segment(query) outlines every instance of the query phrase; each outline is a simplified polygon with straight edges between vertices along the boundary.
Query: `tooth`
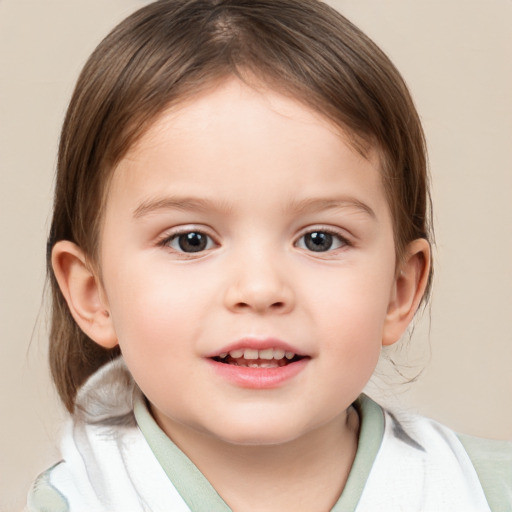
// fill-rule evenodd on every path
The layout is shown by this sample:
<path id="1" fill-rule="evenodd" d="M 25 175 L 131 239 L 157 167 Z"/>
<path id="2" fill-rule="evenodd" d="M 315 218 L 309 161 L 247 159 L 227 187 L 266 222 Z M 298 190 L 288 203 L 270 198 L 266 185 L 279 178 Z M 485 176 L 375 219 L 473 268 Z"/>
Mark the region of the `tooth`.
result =
<path id="1" fill-rule="evenodd" d="M 248 364 L 248 367 L 253 368 L 257 368 L 261 367 L 257 364 L 255 363 L 252 363 Z"/>
<path id="2" fill-rule="evenodd" d="M 227 357 L 228 353 L 222 353 L 220 355 L 219 353 L 219 357 L 222 359 L 225 359 Z"/>
<path id="3" fill-rule="evenodd" d="M 296 355 L 292 352 L 286 352 L 285 355 L 285 357 L 289 360 L 294 359 L 292 358 Z"/>
<path id="4" fill-rule="evenodd" d="M 259 352 L 258 350 L 250 349 L 245 349 L 243 353 L 243 357 L 248 360 L 254 360 L 258 359 Z"/>
<path id="5" fill-rule="evenodd" d="M 240 358 L 244 356 L 244 350 L 240 350 L 240 349 L 238 350 L 234 350 L 229 353 L 232 358 L 236 359 Z"/>
<path id="6" fill-rule="evenodd" d="M 274 349 L 273 352 L 273 359 L 280 360 L 281 358 L 282 360 L 285 355 L 285 351 L 280 349 Z"/>
<path id="7" fill-rule="evenodd" d="M 271 347 L 270 349 L 260 350 L 259 353 L 259 357 L 260 359 L 269 360 L 273 359 L 275 357 L 274 352 L 274 351 Z"/>

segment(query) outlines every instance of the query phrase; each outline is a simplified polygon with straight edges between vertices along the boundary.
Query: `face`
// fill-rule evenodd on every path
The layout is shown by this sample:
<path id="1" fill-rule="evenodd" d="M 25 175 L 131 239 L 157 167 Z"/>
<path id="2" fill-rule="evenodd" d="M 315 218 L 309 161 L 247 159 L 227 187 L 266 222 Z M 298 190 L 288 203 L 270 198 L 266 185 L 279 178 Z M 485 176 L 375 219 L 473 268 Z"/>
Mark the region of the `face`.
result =
<path id="1" fill-rule="evenodd" d="M 343 132 L 299 102 L 266 89 L 255 90 L 233 79 L 161 116 L 117 167 L 111 183 L 101 236 L 100 262 L 104 294 L 120 347 L 133 376 L 151 404 L 156 420 L 172 438 L 174 429 L 206 434 L 215 440 L 237 444 L 275 444 L 293 440 L 342 419 L 374 371 L 386 333 L 386 318 L 395 287 L 395 253 L 391 218 L 379 172 L 377 154 L 362 156 L 352 147 Z"/>

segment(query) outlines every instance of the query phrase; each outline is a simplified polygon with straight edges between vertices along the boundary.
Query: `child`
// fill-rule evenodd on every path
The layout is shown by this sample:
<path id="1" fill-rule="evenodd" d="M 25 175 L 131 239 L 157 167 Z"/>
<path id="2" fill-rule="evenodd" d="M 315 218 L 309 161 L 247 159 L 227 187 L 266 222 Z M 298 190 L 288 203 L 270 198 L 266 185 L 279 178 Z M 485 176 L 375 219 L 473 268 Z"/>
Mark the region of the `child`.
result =
<path id="1" fill-rule="evenodd" d="M 162 0 L 146 6 L 119 25 L 96 49 L 80 76 L 62 131 L 53 219 L 49 243 L 49 269 L 53 292 L 50 366 L 58 391 L 73 418 L 62 443 L 63 460 L 38 478 L 28 498 L 28 511 L 329 511 L 467 511 L 512 510 L 512 446 L 462 438 L 429 419 L 392 415 L 361 393 L 377 363 L 382 346 L 397 342 L 428 294 L 431 280 L 428 182 L 423 132 L 409 93 L 396 69 L 372 42 L 338 13 L 316 0 Z"/>

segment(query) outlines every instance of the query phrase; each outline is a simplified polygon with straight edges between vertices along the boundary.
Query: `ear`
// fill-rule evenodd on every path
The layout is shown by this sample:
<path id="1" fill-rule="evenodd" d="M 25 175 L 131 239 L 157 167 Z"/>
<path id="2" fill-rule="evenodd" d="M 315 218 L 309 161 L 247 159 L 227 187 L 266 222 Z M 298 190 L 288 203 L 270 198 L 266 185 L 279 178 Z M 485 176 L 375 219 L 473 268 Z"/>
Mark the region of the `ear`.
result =
<path id="1" fill-rule="evenodd" d="M 75 244 L 69 241 L 58 241 L 52 251 L 52 267 L 61 291 L 66 301 L 71 314 L 78 325 L 87 336 L 103 347 L 109 349 L 113 348 L 118 344 L 109 310 L 108 303 L 99 278 L 88 263 L 82 250 Z"/>
<path id="2" fill-rule="evenodd" d="M 398 341 L 413 318 L 424 294 L 428 282 L 430 266 L 430 245 L 426 239 L 417 239 L 407 245 L 403 259 L 397 270 L 384 327 L 382 341 L 382 345 L 390 345 Z"/>

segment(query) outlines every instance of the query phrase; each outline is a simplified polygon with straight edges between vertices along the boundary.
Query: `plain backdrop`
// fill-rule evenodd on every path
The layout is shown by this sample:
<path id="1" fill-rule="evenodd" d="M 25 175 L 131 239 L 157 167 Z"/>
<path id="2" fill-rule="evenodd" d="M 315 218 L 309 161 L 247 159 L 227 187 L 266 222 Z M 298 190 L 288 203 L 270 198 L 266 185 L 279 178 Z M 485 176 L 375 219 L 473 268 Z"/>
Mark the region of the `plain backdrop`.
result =
<path id="1" fill-rule="evenodd" d="M 363 29 L 384 49 L 402 72 L 411 89 L 423 121 L 429 144 L 437 241 L 435 252 L 436 277 L 431 309 L 420 320 L 411 339 L 406 339 L 397 359 L 408 378 L 424 370 L 417 382 L 406 386 L 390 371 L 391 364 L 384 364 L 370 391 L 384 401 L 398 401 L 421 413 L 435 418 L 462 432 L 495 438 L 512 438 L 512 269 L 512 0 L 414 0 L 330 0 L 332 4 Z M 60 126 L 79 70 L 98 42 L 117 22 L 148 1 L 133 0 L 0 0 L 0 229 L 1 251 L 0 280 L 0 512 L 22 510 L 28 486 L 37 474 L 58 460 L 58 438 L 64 416 L 49 379 L 47 367 L 47 338 L 43 300 L 45 243 L 51 209 L 53 179 Z"/>

